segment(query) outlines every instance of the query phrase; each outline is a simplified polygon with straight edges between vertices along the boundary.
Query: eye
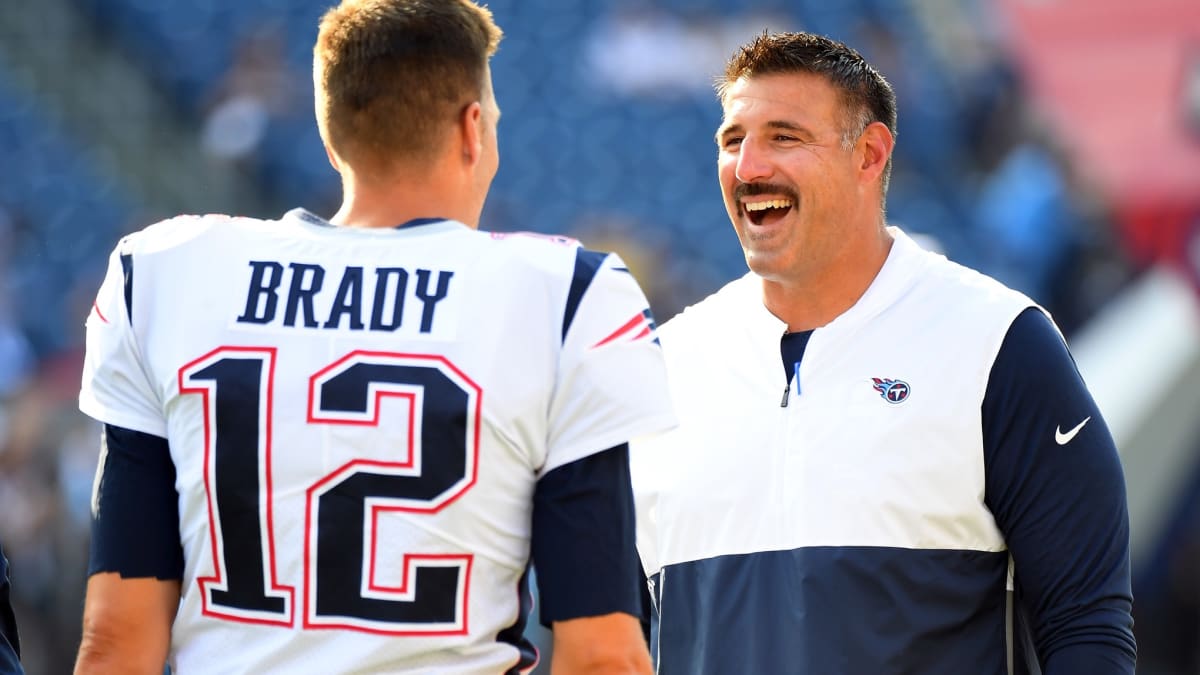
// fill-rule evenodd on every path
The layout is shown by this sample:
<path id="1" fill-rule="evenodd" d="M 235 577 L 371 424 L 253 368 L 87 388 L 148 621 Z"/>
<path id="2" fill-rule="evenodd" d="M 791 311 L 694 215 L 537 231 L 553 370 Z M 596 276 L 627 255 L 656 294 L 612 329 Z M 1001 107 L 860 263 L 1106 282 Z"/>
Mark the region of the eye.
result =
<path id="1" fill-rule="evenodd" d="M 722 140 L 722 148 L 728 150 L 736 149 L 741 143 L 744 137 L 740 136 L 729 136 Z"/>
<path id="2" fill-rule="evenodd" d="M 774 137 L 774 141 L 781 142 L 794 142 L 799 140 L 797 137 L 783 134 L 779 134 Z"/>

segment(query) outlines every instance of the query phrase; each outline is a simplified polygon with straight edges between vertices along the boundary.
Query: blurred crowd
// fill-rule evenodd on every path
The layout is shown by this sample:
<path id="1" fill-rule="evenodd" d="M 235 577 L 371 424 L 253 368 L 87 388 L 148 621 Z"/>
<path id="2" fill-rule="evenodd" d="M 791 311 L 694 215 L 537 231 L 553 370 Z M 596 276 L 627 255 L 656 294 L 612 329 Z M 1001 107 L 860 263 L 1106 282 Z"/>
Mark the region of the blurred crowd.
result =
<path id="1" fill-rule="evenodd" d="M 659 322 L 746 270 L 719 197 L 712 137 L 721 113 L 710 83 L 733 47 L 762 30 L 807 29 L 836 36 L 859 49 L 896 86 L 900 115 L 895 171 L 888 199 L 889 219 L 951 257 L 995 276 L 1048 307 L 1070 337 L 1140 271 L 1123 246 L 1112 208 L 1029 93 L 1025 75 L 1006 45 L 1003 25 L 986 0 L 687 0 L 627 1 L 495 0 L 489 3 L 507 35 L 492 65 L 498 101 L 504 113 L 500 126 L 501 168 L 482 221 L 485 229 L 565 232 L 596 248 L 620 251 L 647 290 Z M 0 52 L 0 331 L 0 538 L 11 558 L 18 615 L 30 673 L 68 673 L 77 639 L 87 552 L 90 491 L 100 431 L 75 410 L 83 323 L 112 246 L 120 235 L 168 214 L 165 206 L 121 177 L 124 169 L 105 159 L 104 141 L 64 122 L 54 109 L 27 94 L 22 66 Z M 297 205 L 330 216 L 341 194 L 311 120 L 310 49 L 325 0 L 46 0 L 83 19 L 98 45 L 134 64 L 200 148 L 196 156 L 179 159 L 177 170 L 188 175 L 198 163 L 236 176 L 259 196 L 251 216 L 271 216 Z M 1199 673 L 1200 539 L 1185 544 L 1191 571 L 1179 573 L 1167 624 L 1193 640 L 1163 647 L 1161 673 Z M 235 207 L 214 201 L 207 211 L 228 211 Z"/>

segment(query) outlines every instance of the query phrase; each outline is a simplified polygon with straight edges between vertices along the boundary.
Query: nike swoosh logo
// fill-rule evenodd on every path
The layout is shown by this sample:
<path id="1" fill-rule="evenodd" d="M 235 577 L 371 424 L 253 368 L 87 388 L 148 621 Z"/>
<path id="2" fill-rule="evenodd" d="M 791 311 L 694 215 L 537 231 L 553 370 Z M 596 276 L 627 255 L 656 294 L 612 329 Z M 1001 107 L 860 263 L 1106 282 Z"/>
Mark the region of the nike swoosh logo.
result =
<path id="1" fill-rule="evenodd" d="M 1055 440 L 1058 445 L 1064 445 L 1070 442 L 1087 423 L 1091 418 L 1089 416 L 1072 429 L 1065 433 L 1062 432 L 1060 427 L 1056 426 L 1055 435 Z"/>

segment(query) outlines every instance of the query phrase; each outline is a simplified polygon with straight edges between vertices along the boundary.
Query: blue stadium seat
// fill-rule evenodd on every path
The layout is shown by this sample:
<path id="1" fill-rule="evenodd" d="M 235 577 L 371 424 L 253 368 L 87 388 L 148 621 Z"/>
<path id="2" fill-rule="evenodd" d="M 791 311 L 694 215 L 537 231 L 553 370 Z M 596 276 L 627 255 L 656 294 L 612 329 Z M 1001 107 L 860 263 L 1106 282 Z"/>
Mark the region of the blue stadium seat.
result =
<path id="1" fill-rule="evenodd" d="M 130 203 L 111 179 L 103 176 L 81 151 L 82 145 L 69 137 L 46 112 L 8 83 L 4 63 L 0 67 L 0 163 L 21 169 L 8 172 L 0 183 L 0 206 L 29 226 L 11 253 L 9 286 L 21 325 L 40 354 L 70 347 L 79 334 L 64 313 L 44 310 L 65 307 L 68 294 L 83 284 L 92 285 L 103 271 L 89 268 L 113 245 L 131 217 Z"/>

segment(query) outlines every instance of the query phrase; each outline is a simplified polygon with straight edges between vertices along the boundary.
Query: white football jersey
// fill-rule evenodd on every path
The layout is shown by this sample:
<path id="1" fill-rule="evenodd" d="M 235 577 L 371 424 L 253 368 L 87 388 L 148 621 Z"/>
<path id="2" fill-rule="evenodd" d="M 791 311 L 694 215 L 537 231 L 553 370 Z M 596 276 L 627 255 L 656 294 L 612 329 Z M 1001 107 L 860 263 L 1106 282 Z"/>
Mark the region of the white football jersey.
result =
<path id="1" fill-rule="evenodd" d="M 674 423 L 660 351 L 645 296 L 616 254 L 595 254 L 560 236 L 487 234 L 452 221 L 416 221 L 398 229 L 343 229 L 297 209 L 276 222 L 215 216 L 174 218 L 122 239 L 87 323 L 87 352 L 79 407 L 102 422 L 167 438 L 175 467 L 185 565 L 181 603 L 172 631 L 171 663 L 177 673 L 502 673 L 518 664 L 518 649 L 500 638 L 521 621 L 518 592 L 530 557 L 531 499 L 537 479 L 549 470 Z"/>

